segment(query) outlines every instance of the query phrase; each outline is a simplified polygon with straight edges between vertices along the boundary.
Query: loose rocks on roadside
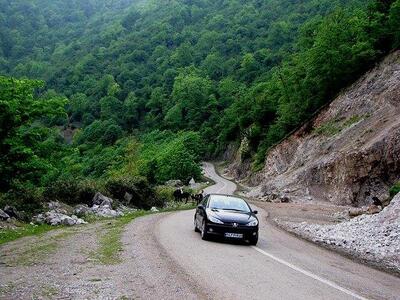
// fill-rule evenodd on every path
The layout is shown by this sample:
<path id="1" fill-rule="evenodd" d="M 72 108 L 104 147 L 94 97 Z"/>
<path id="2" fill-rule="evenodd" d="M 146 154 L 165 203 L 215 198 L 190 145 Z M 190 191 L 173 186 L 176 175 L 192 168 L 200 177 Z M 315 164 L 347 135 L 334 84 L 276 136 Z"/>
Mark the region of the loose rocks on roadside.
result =
<path id="1" fill-rule="evenodd" d="M 398 194 L 384 210 L 377 214 L 373 215 L 362 215 L 341 223 L 333 225 L 324 225 L 312 224 L 305 222 L 299 223 L 284 221 L 278 219 L 274 220 L 283 228 L 309 240 L 346 253 L 356 256 L 377 266 L 385 268 L 400 273 L 400 194 Z"/>
<path id="2" fill-rule="evenodd" d="M 81 219 L 74 215 L 70 216 L 52 211 L 48 211 L 50 212 L 43 213 L 38 215 L 34 217 L 32 221 L 35 223 L 43 224 L 45 223 L 53 226 L 60 225 L 64 225 L 71 226 L 75 225 L 86 224 L 86 222 L 82 219 Z"/>
<path id="3" fill-rule="evenodd" d="M 134 211 L 135 210 L 124 206 L 120 206 L 115 210 L 112 208 L 113 200 L 97 192 L 92 201 L 92 208 L 85 204 L 81 204 L 77 205 L 73 208 L 62 203 L 56 201 L 48 203 L 49 211 L 34 216 L 32 220 L 35 223 L 44 224 L 44 223 L 55 226 L 58 225 L 65 225 L 70 226 L 83 224 L 87 223 L 81 218 L 76 216 L 84 217 L 89 215 L 93 215 L 99 217 L 112 218 L 122 216 L 128 212 Z"/>

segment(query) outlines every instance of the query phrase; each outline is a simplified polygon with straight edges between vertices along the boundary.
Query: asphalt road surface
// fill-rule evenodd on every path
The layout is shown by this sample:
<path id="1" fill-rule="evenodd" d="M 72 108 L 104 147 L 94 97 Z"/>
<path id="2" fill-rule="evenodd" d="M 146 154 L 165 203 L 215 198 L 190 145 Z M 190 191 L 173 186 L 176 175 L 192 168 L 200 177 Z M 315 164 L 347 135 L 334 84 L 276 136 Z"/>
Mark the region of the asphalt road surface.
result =
<path id="1" fill-rule="evenodd" d="M 260 221 L 260 238 L 257 246 L 252 246 L 214 241 L 202 241 L 199 234 L 193 231 L 193 219 L 194 211 L 186 211 L 170 214 L 160 220 L 155 230 L 156 238 L 169 257 L 191 281 L 196 282 L 197 290 L 203 293 L 198 298 L 227 299 L 400 299 L 400 278 L 393 276 L 358 263 L 327 250 L 297 238 L 273 226 L 266 222 L 266 212 L 258 208 Z M 235 190 L 235 184 L 221 177 L 216 173 L 213 164 L 205 163 L 203 169 L 206 176 L 214 180 L 216 184 L 206 189 L 205 193 L 221 193 L 232 194 Z"/>

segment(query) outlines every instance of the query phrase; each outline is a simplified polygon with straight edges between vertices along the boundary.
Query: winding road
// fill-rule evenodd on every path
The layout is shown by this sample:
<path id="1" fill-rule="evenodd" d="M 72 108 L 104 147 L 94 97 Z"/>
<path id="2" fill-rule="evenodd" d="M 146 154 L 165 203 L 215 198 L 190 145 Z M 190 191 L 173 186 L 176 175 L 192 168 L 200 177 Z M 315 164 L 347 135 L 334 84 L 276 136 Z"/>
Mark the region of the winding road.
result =
<path id="1" fill-rule="evenodd" d="M 0 299 L 192 299 L 341 299 L 400 299 L 400 278 L 366 266 L 288 234 L 267 222 L 267 213 L 258 207 L 260 223 L 259 243 L 255 246 L 202 240 L 193 229 L 194 210 L 147 215 L 134 220 L 121 230 L 122 236 L 114 241 L 121 244 L 117 260 L 102 264 L 97 258 L 102 240 L 115 230 L 111 221 L 97 222 L 78 227 L 55 230 L 43 235 L 22 238 L 0 246 Z M 210 162 L 203 165 L 205 175 L 215 181 L 215 185 L 208 187 L 205 192 L 232 194 L 236 188 L 235 184 L 219 176 Z"/>
<path id="2" fill-rule="evenodd" d="M 399 278 L 354 262 L 328 250 L 323 249 L 305 241 L 301 240 L 274 227 L 265 221 L 267 213 L 259 208 L 260 213 L 259 217 L 261 222 L 259 244 L 254 247 L 245 245 L 206 241 L 201 240 L 200 235 L 193 231 L 193 211 L 185 211 L 171 214 L 163 218 L 156 228 L 156 238 L 172 260 L 196 283 L 207 298 L 218 299 L 400 299 L 400 282 Z M 213 165 L 209 163 L 204 163 L 204 174 L 217 183 L 206 189 L 205 193 L 221 193 L 232 194 L 236 188 L 235 184 L 219 176 L 216 172 Z"/>

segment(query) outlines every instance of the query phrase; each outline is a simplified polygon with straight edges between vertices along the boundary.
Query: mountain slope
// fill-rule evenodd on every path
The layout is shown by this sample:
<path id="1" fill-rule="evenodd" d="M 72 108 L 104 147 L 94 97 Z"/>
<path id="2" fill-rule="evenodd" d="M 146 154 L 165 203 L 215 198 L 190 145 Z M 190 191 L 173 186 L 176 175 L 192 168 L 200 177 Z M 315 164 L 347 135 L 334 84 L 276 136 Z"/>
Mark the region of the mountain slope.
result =
<path id="1" fill-rule="evenodd" d="M 256 187 L 248 195 L 265 200 L 273 200 L 286 197 L 293 201 L 325 201 L 342 205 L 361 205 L 372 202 L 372 197 L 377 197 L 381 200 L 385 200 L 389 197 L 388 190 L 400 177 L 400 51 L 391 54 L 381 63 L 344 92 L 312 120 L 269 151 L 262 171 L 252 174 L 248 171 L 242 172 L 247 168 L 239 163 L 230 167 L 232 174 L 243 179 L 248 174 L 248 182 Z"/>

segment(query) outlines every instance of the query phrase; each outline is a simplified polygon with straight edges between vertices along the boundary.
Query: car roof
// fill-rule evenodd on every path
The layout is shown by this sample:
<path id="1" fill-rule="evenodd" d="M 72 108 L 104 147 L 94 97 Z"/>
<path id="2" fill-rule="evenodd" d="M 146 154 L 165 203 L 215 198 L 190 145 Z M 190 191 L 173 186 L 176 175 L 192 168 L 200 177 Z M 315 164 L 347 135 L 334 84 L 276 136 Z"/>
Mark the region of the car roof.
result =
<path id="1" fill-rule="evenodd" d="M 224 194 L 218 193 L 211 193 L 206 196 L 209 196 L 211 198 L 213 196 L 221 196 L 235 198 L 240 199 L 246 202 L 248 202 L 245 199 L 239 196 L 235 195 Z"/>

